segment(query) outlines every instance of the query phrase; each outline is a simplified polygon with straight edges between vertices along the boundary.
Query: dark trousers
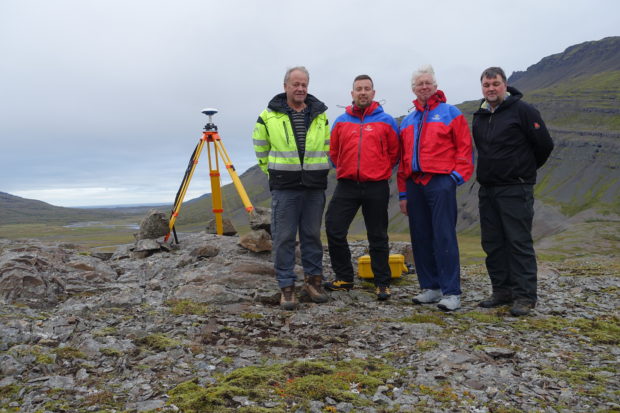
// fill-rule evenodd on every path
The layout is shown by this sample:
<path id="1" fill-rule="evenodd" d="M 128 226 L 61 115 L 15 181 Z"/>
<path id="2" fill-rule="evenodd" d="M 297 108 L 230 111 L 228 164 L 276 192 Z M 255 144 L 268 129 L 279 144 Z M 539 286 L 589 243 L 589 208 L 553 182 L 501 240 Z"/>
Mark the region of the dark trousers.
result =
<path id="1" fill-rule="evenodd" d="M 460 295 L 460 268 L 458 242 L 456 235 L 457 208 L 456 199 L 456 182 L 448 175 L 436 174 L 427 185 L 416 184 L 410 178 L 407 182 L 407 207 L 416 271 L 421 288 L 435 290 L 440 289 L 444 295 Z"/>
<path id="2" fill-rule="evenodd" d="M 518 185 L 494 186 L 481 186 L 479 190 L 479 211 L 481 227 L 481 242 L 483 249 L 487 255 L 486 265 L 492 285 L 493 293 L 501 297 L 526 300 L 535 303 L 537 299 L 537 266 L 531 233 L 534 209 L 533 185 L 522 184 Z"/>
<path id="3" fill-rule="evenodd" d="M 386 180 L 380 181 L 358 182 L 350 180 L 340 179 L 328 207 L 325 219 L 329 253 L 336 279 L 351 282 L 355 281 L 350 251 L 347 239 L 349 228 L 357 212 L 361 206 L 369 244 L 369 254 L 371 258 L 371 268 L 374 274 L 374 281 L 376 286 L 390 286 L 391 274 L 389 263 L 389 240 L 387 231 L 388 221 L 389 186 Z"/>

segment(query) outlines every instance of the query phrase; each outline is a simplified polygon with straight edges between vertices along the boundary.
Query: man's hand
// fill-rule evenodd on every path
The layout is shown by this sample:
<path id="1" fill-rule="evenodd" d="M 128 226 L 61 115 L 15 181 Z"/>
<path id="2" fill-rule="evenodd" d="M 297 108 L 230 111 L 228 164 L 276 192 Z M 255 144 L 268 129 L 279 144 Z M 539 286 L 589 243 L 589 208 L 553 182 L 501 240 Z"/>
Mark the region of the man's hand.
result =
<path id="1" fill-rule="evenodd" d="M 407 200 L 405 199 L 399 201 L 400 211 L 406 216 L 408 215 L 407 208 Z"/>

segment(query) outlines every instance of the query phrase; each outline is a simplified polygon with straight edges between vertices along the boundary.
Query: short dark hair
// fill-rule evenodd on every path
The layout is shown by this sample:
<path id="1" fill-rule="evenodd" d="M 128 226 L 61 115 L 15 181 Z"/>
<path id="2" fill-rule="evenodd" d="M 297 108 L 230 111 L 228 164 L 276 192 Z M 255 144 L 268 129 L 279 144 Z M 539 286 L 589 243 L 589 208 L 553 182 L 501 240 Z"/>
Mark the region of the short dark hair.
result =
<path id="1" fill-rule="evenodd" d="M 498 67 L 489 67 L 483 71 L 480 79 L 481 83 L 484 77 L 485 78 L 494 79 L 498 74 L 502 79 L 505 84 L 507 80 L 505 73 L 502 68 Z"/>
<path id="2" fill-rule="evenodd" d="M 353 88 L 355 83 L 356 82 L 360 80 L 369 80 L 371 83 L 372 88 L 374 89 L 374 83 L 372 79 L 369 75 L 363 74 L 356 76 L 353 83 Z"/>

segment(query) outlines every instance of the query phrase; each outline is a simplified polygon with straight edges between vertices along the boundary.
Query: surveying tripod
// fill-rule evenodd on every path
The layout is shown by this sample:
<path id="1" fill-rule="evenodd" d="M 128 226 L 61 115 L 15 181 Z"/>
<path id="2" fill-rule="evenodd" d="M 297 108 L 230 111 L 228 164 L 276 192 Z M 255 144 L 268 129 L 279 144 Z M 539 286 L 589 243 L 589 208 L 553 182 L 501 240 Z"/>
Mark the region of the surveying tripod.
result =
<path id="1" fill-rule="evenodd" d="M 204 128 L 203 135 L 196 147 L 191 157 L 180 187 L 176 195 L 174 205 L 169 222 L 169 231 L 163 240 L 167 242 L 172 232 L 177 245 L 179 242 L 174 224 L 178 215 L 205 142 L 207 143 L 207 150 L 212 194 L 212 210 L 215 216 L 216 226 L 216 232 L 219 236 L 223 234 L 223 225 L 222 216 L 223 210 L 218 155 L 221 157 L 231 177 L 237 191 L 244 205 L 247 212 L 251 213 L 254 209 L 232 163 L 217 131 L 217 127 L 212 121 L 212 116 L 218 112 L 217 109 L 207 108 L 201 111 L 208 117 L 208 122 Z M 213 144 L 213 157 L 211 151 L 211 144 Z"/>

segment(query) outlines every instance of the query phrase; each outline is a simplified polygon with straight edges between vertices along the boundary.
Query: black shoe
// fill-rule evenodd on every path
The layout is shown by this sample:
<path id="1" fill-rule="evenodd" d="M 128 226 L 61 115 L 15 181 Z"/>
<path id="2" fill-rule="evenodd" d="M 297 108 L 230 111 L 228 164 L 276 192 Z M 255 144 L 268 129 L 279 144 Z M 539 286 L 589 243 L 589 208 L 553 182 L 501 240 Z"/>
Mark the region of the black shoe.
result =
<path id="1" fill-rule="evenodd" d="M 376 286 L 376 291 L 377 299 L 380 301 L 384 301 L 388 300 L 391 296 L 390 288 L 386 286 L 378 286 L 377 288 Z"/>
<path id="2" fill-rule="evenodd" d="M 535 302 L 528 300 L 521 299 L 517 299 L 514 303 L 510 310 L 511 315 L 516 317 L 528 315 L 535 306 Z"/>
<path id="3" fill-rule="evenodd" d="M 323 285 L 326 290 L 333 291 L 348 291 L 352 289 L 354 285 L 352 282 L 348 282 L 340 280 L 336 280 L 332 281 L 329 281 L 324 283 Z"/>
<path id="4" fill-rule="evenodd" d="M 478 303 L 478 306 L 484 308 L 494 308 L 502 306 L 511 304 L 513 302 L 512 298 L 507 297 L 503 297 L 495 295 L 493 295 Z"/>

